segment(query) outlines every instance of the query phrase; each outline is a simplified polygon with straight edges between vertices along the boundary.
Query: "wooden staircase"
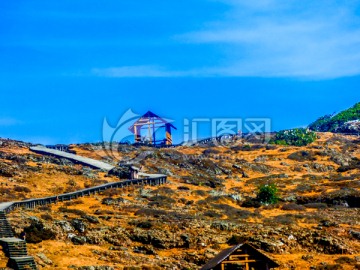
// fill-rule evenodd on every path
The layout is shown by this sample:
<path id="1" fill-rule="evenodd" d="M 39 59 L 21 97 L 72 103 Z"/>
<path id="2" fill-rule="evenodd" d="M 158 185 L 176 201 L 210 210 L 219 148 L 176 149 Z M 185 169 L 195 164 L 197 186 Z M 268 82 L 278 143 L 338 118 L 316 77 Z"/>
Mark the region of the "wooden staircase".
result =
<path id="1" fill-rule="evenodd" d="M 9 238 L 14 237 L 11 227 L 11 226 L 6 218 L 6 216 L 4 212 L 2 211 L 0 211 L 0 238 Z"/>
<path id="2" fill-rule="evenodd" d="M 139 173 L 138 176 L 142 178 L 123 180 L 116 182 L 112 182 L 72 192 L 41 198 L 22 200 L 24 201 L 4 202 L 0 203 L 0 245 L 2 245 L 8 259 L 9 257 L 8 266 L 16 270 L 33 270 L 37 269 L 33 257 L 28 256 L 25 241 L 14 237 L 10 224 L 6 218 L 5 211 L 10 211 L 17 208 L 22 207 L 26 209 L 32 209 L 40 205 L 45 205 L 62 201 L 71 200 L 80 197 L 87 196 L 112 188 L 124 188 L 135 185 L 161 185 L 167 183 L 167 176 L 162 174 L 155 174 Z M 114 166 L 100 161 L 91 159 L 60 151 L 43 147 L 30 147 L 30 150 L 38 153 L 51 155 L 62 158 L 66 158 L 84 165 L 103 170 L 108 171 L 114 168 Z"/>
<path id="3" fill-rule="evenodd" d="M 33 257 L 28 256 L 26 244 L 24 240 L 14 237 L 11 227 L 6 217 L 5 212 L 0 211 L 0 245 L 2 245 L 4 253 L 9 259 L 7 266 L 15 270 L 36 270 L 37 268 Z"/>

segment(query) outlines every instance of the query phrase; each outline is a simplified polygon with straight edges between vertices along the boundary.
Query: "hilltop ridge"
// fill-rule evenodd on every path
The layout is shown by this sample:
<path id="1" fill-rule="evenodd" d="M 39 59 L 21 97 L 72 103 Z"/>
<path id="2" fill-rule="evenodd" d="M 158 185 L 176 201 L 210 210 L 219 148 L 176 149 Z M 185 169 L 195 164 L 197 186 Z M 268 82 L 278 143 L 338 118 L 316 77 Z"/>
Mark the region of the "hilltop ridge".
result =
<path id="1" fill-rule="evenodd" d="M 132 160 L 142 153 L 147 153 L 135 161 L 147 173 L 162 173 L 168 175 L 168 184 L 160 187 L 134 187 L 106 190 L 96 195 L 32 209 L 18 209 L 8 215 L 17 236 L 26 229 L 29 252 L 35 258 L 39 268 L 66 269 L 71 266 L 76 269 L 86 266 L 107 266 L 111 269 L 197 269 L 221 250 L 235 243 L 247 241 L 267 254 L 281 264 L 281 269 L 353 269 L 359 265 L 360 253 L 359 231 L 360 187 L 359 137 L 322 133 L 314 143 L 301 147 L 252 143 L 244 140 L 231 147 L 209 144 L 189 147 L 185 146 L 167 149 L 157 149 L 145 146 L 119 145 L 118 159 Z M 10 140 L 0 140 L 0 190 L 2 202 L 57 194 L 118 180 L 116 176 L 62 159 L 37 154 L 29 151 L 29 144 Z M 120 161 L 110 157 L 99 144 L 70 145 L 71 150 L 82 156 L 93 158 L 115 165 Z M 279 191 L 280 202 L 273 205 L 260 205 L 255 199 L 260 184 L 275 183 Z M 43 228 L 41 232 L 35 228 Z"/>
<path id="2" fill-rule="evenodd" d="M 326 132 L 345 133 L 349 133 L 360 134 L 360 101 L 350 108 L 333 115 L 326 115 L 319 118 L 315 121 L 309 125 L 309 129 L 320 132 Z"/>

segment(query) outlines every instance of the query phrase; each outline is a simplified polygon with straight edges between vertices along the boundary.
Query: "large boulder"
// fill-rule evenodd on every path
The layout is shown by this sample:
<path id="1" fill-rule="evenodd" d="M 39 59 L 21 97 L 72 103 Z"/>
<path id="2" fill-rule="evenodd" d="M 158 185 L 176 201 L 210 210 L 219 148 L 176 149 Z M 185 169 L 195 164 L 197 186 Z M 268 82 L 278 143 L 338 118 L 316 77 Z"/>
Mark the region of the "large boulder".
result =
<path id="1" fill-rule="evenodd" d="M 47 240 L 54 239 L 56 235 L 53 231 L 46 227 L 44 225 L 42 222 L 36 219 L 32 219 L 31 222 L 30 226 L 24 228 L 24 232 L 26 233 L 26 241 L 29 243 L 39 243 L 43 241 L 43 240 Z"/>
<path id="2" fill-rule="evenodd" d="M 352 133 L 359 134 L 360 132 L 360 120 L 358 119 L 356 120 L 348 121 L 344 123 L 335 130 L 335 132 L 346 133 Z"/>
<path id="3" fill-rule="evenodd" d="M 124 166 L 115 167 L 108 172 L 108 176 L 109 175 L 115 176 L 121 179 L 130 179 L 131 177 L 131 166 L 124 165 Z"/>
<path id="4" fill-rule="evenodd" d="M 78 232 L 83 233 L 84 233 L 86 229 L 86 225 L 82 220 L 78 219 L 73 219 L 71 222 L 72 225 Z"/>

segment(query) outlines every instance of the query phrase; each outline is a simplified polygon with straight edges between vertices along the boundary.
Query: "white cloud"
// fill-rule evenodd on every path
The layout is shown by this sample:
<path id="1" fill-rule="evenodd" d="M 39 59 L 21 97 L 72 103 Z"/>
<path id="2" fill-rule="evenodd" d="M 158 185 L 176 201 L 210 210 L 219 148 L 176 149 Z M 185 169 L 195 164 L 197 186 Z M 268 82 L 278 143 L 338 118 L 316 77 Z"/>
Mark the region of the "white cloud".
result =
<path id="1" fill-rule="evenodd" d="M 285 77 L 315 79 L 324 79 L 360 75 L 360 19 L 356 12 L 360 7 L 360 0 L 339 1 L 335 0 L 302 0 L 300 4 L 299 0 L 259 0 L 255 1 L 243 0 L 209 0 L 223 3 L 229 6 L 229 10 L 223 14 L 222 20 L 203 23 L 203 29 L 174 36 L 173 40 L 185 46 L 195 47 L 210 46 L 223 57 L 215 60 L 217 66 L 204 65 L 200 68 L 189 61 L 187 68 L 180 68 L 167 63 L 168 68 L 155 65 L 124 66 L 100 69 L 96 68 L 92 70 L 92 75 L 110 77 L 211 77 L 215 76 L 226 77 L 256 76 L 263 77 Z M 191 59 L 191 50 L 186 50 L 187 55 L 178 56 Z M 212 59 L 213 55 L 207 55 L 203 54 L 204 59 Z"/>
<path id="2" fill-rule="evenodd" d="M 188 71 L 171 71 L 159 66 L 121 66 L 123 67 L 102 68 L 104 69 L 96 68 L 92 69 L 92 74 L 103 77 L 116 77 L 120 78 L 131 77 L 178 77 L 191 76 L 192 72 Z"/>
<path id="3" fill-rule="evenodd" d="M 13 118 L 7 117 L 2 117 L 4 118 L 0 118 L 0 126 L 12 126 L 16 125 L 21 124 L 21 122 Z"/>
<path id="4" fill-rule="evenodd" d="M 303 0 L 300 5 L 298 1 L 292 1 L 266 0 L 258 1 L 224 0 L 227 4 L 231 5 L 231 11 L 224 15 L 224 20 L 210 23 L 204 30 L 188 33 L 175 37 L 188 43 L 213 45 L 224 51 L 226 55 L 221 67 L 208 70 L 222 76 L 272 76 L 297 77 L 330 78 L 355 75 L 360 74 L 360 18 L 356 16 L 354 10 L 359 5 L 358 1 L 343 2 L 328 0 L 309 1 Z"/>
<path id="5" fill-rule="evenodd" d="M 135 78 L 140 77 L 147 78 L 154 77 L 152 78 L 181 77 L 207 77 L 230 76 L 234 76 L 231 71 L 226 68 L 214 68 L 210 67 L 204 68 L 197 68 L 185 70 L 172 70 L 165 67 L 155 66 L 122 66 L 124 67 L 101 68 L 94 68 L 91 70 L 91 74 L 101 77 L 126 78 Z"/>

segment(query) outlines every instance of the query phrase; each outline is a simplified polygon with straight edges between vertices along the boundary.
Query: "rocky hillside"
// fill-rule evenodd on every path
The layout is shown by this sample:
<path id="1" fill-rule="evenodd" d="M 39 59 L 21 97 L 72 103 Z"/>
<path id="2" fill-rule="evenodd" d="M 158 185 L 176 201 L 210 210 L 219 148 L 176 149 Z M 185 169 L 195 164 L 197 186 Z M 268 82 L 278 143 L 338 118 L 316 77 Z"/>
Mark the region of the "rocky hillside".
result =
<path id="1" fill-rule="evenodd" d="M 116 159 L 109 156 L 100 144 L 73 145 L 72 149 L 78 154 L 117 164 L 118 159 L 127 160 L 133 159 L 147 172 L 168 174 L 169 183 L 162 186 L 133 187 L 105 191 L 97 195 L 41 207 L 32 210 L 18 209 L 8 215 L 16 234 L 26 231 L 29 251 L 35 257 L 40 269 L 197 269 L 221 250 L 236 243 L 247 241 L 267 254 L 281 265 L 280 269 L 360 269 L 360 138 L 353 136 L 347 136 L 325 133 L 316 142 L 304 147 L 265 145 L 243 141 L 235 146 L 219 146 L 209 145 L 160 149 L 119 145 Z M 56 194 L 116 180 L 114 176 L 66 161 L 29 152 L 28 144 L 3 139 L 0 144 L 0 199 L 5 201 Z M 281 199 L 275 205 L 263 205 L 256 199 L 259 185 L 275 183 Z M 0 252 L 0 269 L 5 261 Z"/>
<path id="2" fill-rule="evenodd" d="M 309 125 L 309 129 L 320 132 L 328 132 L 345 133 L 349 133 L 360 134 L 360 103 L 357 103 L 352 107 L 337 114 L 333 115 L 326 115 L 318 119 L 314 122 Z"/>

